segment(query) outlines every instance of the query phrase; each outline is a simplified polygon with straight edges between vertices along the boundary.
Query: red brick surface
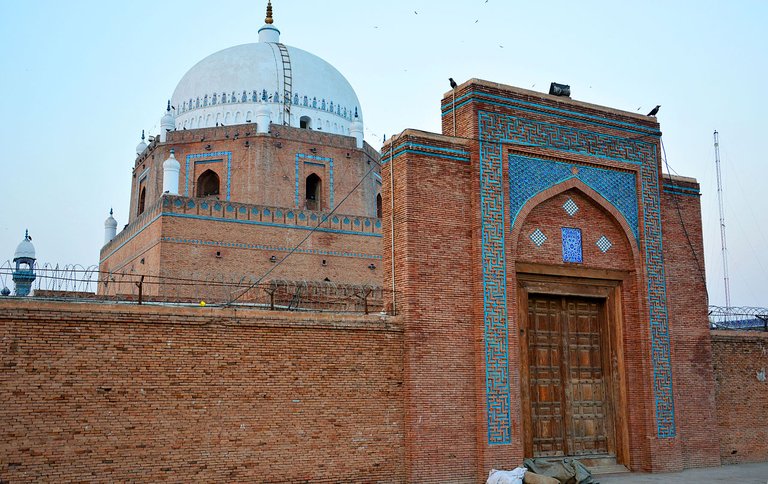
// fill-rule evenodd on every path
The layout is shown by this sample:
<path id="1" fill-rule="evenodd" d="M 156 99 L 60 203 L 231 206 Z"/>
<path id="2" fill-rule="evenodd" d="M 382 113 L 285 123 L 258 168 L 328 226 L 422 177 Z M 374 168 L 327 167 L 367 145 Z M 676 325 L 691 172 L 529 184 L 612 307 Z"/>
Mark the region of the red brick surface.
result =
<path id="1" fill-rule="evenodd" d="M 672 194 L 670 190 L 680 190 L 672 187 L 685 187 L 697 192 L 699 188 L 695 182 L 665 176 L 662 192 L 662 217 L 664 241 L 664 257 L 667 282 L 667 305 L 673 353 L 674 394 L 683 468 L 714 466 L 721 464 L 716 440 L 712 436 L 712 430 L 717 424 L 715 408 L 715 388 L 712 370 L 712 351 L 709 330 L 700 205 L 699 196 Z"/>
<path id="2" fill-rule="evenodd" d="M 402 361 L 402 333 L 399 324 L 373 317 L 200 308 L 61 303 L 48 303 L 32 300 L 0 300 L 0 480 L 4 482 L 117 482 L 121 481 L 230 482 L 400 482 L 404 481 Z"/>
<path id="3" fill-rule="evenodd" d="M 267 279 L 329 281 L 346 284 L 380 285 L 381 270 L 368 268 L 372 263 L 379 267 L 381 253 L 380 224 L 376 216 L 376 198 L 380 193 L 378 153 L 366 144 L 363 149 L 356 148 L 354 138 L 304 129 L 273 125 L 267 134 L 257 134 L 253 124 L 169 132 L 166 143 L 153 142 L 136 160 L 133 175 L 129 225 L 101 250 L 100 272 L 143 275 L 155 281 L 146 285 L 145 294 L 178 297 L 201 294 L 200 288 L 181 285 L 188 280 L 225 282 L 258 280 L 276 266 L 270 259 L 274 255 L 279 262 L 295 247 L 299 249 L 275 270 L 268 274 Z M 196 180 L 206 169 L 216 171 L 220 181 L 220 195 L 204 198 L 209 208 L 201 208 L 202 199 L 183 199 L 181 206 L 162 204 L 163 163 L 172 148 L 181 167 L 178 192 L 183 196 L 187 187 L 190 198 L 196 196 Z M 306 207 L 306 180 L 311 173 L 322 178 L 319 206 Z M 230 200 L 227 200 L 227 155 L 187 159 L 188 155 L 212 155 L 219 152 L 231 152 Z M 99 291 L 104 294 L 131 293 L 136 290 L 132 281 L 124 287 L 99 285 Z M 139 182 L 147 186 L 144 214 L 137 214 Z M 327 159 L 333 159 L 333 207 L 337 210 L 331 215 L 331 164 Z M 321 227 L 299 246 L 312 227 Z M 295 200 L 297 184 L 299 192 L 298 208 Z M 263 214 L 266 207 L 272 211 L 270 215 Z"/>
<path id="4" fill-rule="evenodd" d="M 723 464 L 730 464 L 768 461 L 768 428 L 765 417 L 768 406 L 768 382 L 765 377 L 768 366 L 768 334 L 755 332 L 713 331 L 711 336 L 712 344 L 717 408 L 716 415 L 716 427 L 709 429 L 711 435 L 718 435 L 720 455 Z"/>

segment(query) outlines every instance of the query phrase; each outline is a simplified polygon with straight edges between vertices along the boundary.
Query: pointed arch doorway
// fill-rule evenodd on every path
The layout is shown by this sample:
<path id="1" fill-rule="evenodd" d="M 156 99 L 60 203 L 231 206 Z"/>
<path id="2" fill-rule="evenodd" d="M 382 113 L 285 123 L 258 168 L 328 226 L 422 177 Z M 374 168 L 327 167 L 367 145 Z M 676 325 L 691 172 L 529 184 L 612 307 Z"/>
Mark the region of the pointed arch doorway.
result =
<path id="1" fill-rule="evenodd" d="M 534 264 L 521 264 L 518 268 L 518 314 L 520 323 L 521 387 L 524 426 L 524 450 L 526 457 L 576 457 L 590 465 L 628 464 L 627 429 L 625 417 L 625 396 L 622 388 L 623 356 L 621 350 L 621 286 L 626 274 L 616 271 L 587 274 L 581 269 L 579 277 L 572 277 L 563 269 L 555 270 Z"/>

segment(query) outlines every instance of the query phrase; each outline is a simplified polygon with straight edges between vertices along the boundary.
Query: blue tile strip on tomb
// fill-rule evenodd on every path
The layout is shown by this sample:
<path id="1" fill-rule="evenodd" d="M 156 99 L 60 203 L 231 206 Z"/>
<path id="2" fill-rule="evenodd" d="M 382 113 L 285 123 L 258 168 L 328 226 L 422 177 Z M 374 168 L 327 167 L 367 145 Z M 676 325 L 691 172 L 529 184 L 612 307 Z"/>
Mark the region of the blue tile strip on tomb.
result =
<path id="1" fill-rule="evenodd" d="M 334 180 L 333 159 L 331 158 L 323 157 L 301 153 L 297 153 L 295 156 L 295 208 L 301 208 L 299 204 L 299 174 L 300 160 L 312 160 L 304 162 L 313 165 L 318 165 L 327 163 L 329 168 L 329 186 L 330 184 L 329 198 L 330 210 L 333 210 L 334 206 Z"/>
<path id="2" fill-rule="evenodd" d="M 510 388 L 509 377 L 507 296 L 505 248 L 504 197 L 502 148 L 500 144 L 485 142 L 480 144 L 480 196 L 482 227 L 482 264 L 484 319 L 484 341 L 486 372 L 485 376 L 488 423 L 488 441 L 490 445 L 507 444 L 511 442 Z"/>
<path id="3" fill-rule="evenodd" d="M 554 161 L 519 155 L 509 155 L 510 202 L 511 214 L 510 227 L 514 225 L 521 209 L 532 197 L 549 188 L 572 178 L 577 178 L 598 193 L 614 206 L 624 217 L 637 240 L 639 240 L 639 231 L 636 180 L 634 173 Z M 578 170 L 576 174 L 572 173 L 574 168 Z"/>
<path id="4" fill-rule="evenodd" d="M 648 292 L 652 365 L 657 434 L 658 438 L 672 438 L 676 435 L 669 332 L 666 302 L 666 282 L 663 257 L 659 192 L 658 154 L 655 143 L 646 139 L 656 135 L 626 137 L 603 134 L 491 112 L 478 111 L 480 166 L 481 213 L 486 361 L 486 397 L 488 413 L 489 444 L 507 443 L 509 438 L 509 407 L 500 412 L 498 403 L 501 396 L 509 399 L 509 387 L 506 373 L 507 367 L 498 362 L 508 361 L 506 336 L 508 332 L 507 324 L 505 264 L 503 251 L 498 247 L 500 238 L 503 247 L 503 227 L 497 225 L 503 221 L 503 210 L 493 205 L 486 207 L 488 196 L 495 202 L 502 198 L 501 194 L 496 195 L 494 183 L 499 183 L 501 178 L 502 143 L 544 147 L 640 165 L 644 246 Z M 504 375 L 506 389 L 491 385 L 500 373 Z"/>
<path id="5" fill-rule="evenodd" d="M 226 200 L 229 201 L 231 197 L 231 170 L 232 152 L 228 151 L 222 151 L 220 152 L 202 153 L 190 154 L 186 156 L 185 169 L 185 184 L 184 195 L 188 197 L 189 196 L 190 176 L 190 165 L 192 160 L 211 158 L 221 158 L 226 157 L 227 161 L 226 192 Z"/>

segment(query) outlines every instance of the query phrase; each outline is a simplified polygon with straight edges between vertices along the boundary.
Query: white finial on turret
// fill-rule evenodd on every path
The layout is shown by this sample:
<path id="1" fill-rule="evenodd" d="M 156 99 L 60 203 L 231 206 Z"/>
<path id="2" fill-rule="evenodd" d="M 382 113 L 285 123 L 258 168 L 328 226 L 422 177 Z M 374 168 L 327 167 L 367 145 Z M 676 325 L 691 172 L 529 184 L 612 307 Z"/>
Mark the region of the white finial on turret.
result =
<path id="1" fill-rule="evenodd" d="M 144 130 L 142 130 L 141 139 L 140 143 L 137 145 L 136 150 L 136 155 L 140 155 L 146 150 L 147 146 L 147 145 L 145 141 L 145 135 Z"/>
<path id="2" fill-rule="evenodd" d="M 167 136 L 168 131 L 174 130 L 175 126 L 175 120 L 171 110 L 170 99 L 167 104 L 166 112 L 161 119 L 160 126 L 160 142 L 166 142 Z"/>
<path id="3" fill-rule="evenodd" d="M 171 195 L 178 195 L 180 165 L 175 157 L 174 150 L 171 148 L 169 158 L 164 161 L 163 166 L 163 193 L 167 193 Z"/>
<path id="4" fill-rule="evenodd" d="M 104 244 L 105 245 L 111 241 L 116 235 L 117 227 L 117 221 L 113 217 L 113 211 L 114 210 L 110 209 L 109 216 L 105 221 L 104 226 L 105 231 Z"/>
<path id="5" fill-rule="evenodd" d="M 268 133 L 270 125 L 270 108 L 266 103 L 262 102 L 258 104 L 255 110 L 255 121 L 257 125 L 256 133 Z"/>
<path id="6" fill-rule="evenodd" d="M 358 114 L 357 108 L 355 108 L 354 118 L 351 124 L 349 129 L 351 134 L 355 139 L 357 148 L 363 148 L 364 133 L 363 132 L 364 130 L 362 121 L 360 121 Z"/>

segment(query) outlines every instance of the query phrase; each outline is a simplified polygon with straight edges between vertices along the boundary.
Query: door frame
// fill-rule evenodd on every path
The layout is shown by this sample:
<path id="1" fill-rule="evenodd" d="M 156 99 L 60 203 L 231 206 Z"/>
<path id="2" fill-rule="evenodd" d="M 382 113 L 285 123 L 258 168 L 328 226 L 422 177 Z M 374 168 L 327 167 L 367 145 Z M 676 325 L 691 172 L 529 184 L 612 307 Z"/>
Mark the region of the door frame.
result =
<path id="1" fill-rule="evenodd" d="M 603 300 L 603 309 L 601 335 L 601 357 L 604 363 L 607 402 L 613 429 L 617 464 L 629 465 L 629 436 L 623 341 L 622 290 L 631 273 L 627 271 L 603 270 L 523 263 L 518 263 L 516 267 L 520 354 L 520 383 L 524 456 L 533 458 L 533 434 L 530 400 L 528 343 L 528 300 L 530 294 L 583 297 Z"/>

